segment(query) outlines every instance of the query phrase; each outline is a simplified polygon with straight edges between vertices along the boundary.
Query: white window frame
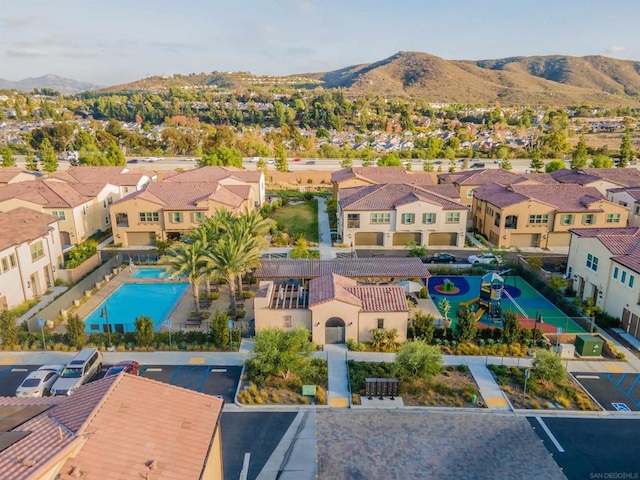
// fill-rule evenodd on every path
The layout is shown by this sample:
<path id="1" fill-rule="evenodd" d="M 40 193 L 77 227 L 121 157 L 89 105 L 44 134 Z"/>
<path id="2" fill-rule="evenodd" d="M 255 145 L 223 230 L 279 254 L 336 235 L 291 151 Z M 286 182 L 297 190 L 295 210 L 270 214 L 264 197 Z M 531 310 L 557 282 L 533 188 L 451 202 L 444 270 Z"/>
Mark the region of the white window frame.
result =
<path id="1" fill-rule="evenodd" d="M 460 223 L 460 219 L 461 217 L 460 212 L 447 212 L 446 214 L 445 223 L 450 224 L 458 224 Z"/>

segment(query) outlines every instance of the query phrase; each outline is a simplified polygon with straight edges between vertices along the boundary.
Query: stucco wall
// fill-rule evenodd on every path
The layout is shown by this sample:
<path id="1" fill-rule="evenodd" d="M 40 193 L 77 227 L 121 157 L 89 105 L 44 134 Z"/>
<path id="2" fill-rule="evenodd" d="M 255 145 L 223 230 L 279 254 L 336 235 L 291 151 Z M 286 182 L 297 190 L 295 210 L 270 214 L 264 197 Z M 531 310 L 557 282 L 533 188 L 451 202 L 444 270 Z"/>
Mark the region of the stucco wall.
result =
<path id="1" fill-rule="evenodd" d="M 397 329 L 398 333 L 397 342 L 405 342 L 407 338 L 408 312 L 360 312 L 358 339 L 359 342 L 367 342 L 371 341 L 371 330 L 378 327 L 378 319 L 384 319 L 384 327 L 386 330 Z"/>

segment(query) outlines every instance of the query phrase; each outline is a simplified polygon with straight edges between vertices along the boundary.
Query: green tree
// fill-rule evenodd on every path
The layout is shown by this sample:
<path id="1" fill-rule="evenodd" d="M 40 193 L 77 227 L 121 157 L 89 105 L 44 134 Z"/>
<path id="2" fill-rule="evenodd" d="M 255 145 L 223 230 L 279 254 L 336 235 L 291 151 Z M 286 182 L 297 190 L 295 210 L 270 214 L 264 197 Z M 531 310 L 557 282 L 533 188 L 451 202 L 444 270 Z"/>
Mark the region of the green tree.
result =
<path id="1" fill-rule="evenodd" d="M 533 372 L 536 377 L 542 380 L 558 383 L 566 378 L 566 372 L 561 359 L 555 352 L 546 350 L 537 350 L 535 359 L 533 361 Z"/>
<path id="2" fill-rule="evenodd" d="M 28 151 L 25 157 L 25 169 L 29 171 L 38 171 L 38 166 L 37 161 L 33 153 Z"/>
<path id="3" fill-rule="evenodd" d="M 104 163 L 108 166 L 122 166 L 126 165 L 126 160 L 124 154 L 118 146 L 115 141 L 111 141 L 108 146 L 106 151 L 104 155 Z"/>
<path id="4" fill-rule="evenodd" d="M 598 154 L 592 157 L 591 164 L 591 168 L 609 168 L 613 167 L 613 162 L 609 156 L 604 154 Z"/>
<path id="5" fill-rule="evenodd" d="M 448 172 L 450 172 L 451 173 L 456 171 L 456 163 L 455 159 L 450 159 L 449 164 Z"/>
<path id="6" fill-rule="evenodd" d="M 553 160 L 549 162 L 548 162 L 545 167 L 545 172 L 548 173 L 566 168 L 566 165 L 564 161 L 560 160 Z"/>
<path id="7" fill-rule="evenodd" d="M 16 316 L 14 312 L 4 309 L 6 310 L 0 311 L 0 337 L 4 346 L 14 346 L 19 344 L 19 330 L 16 321 Z"/>
<path id="8" fill-rule="evenodd" d="M 548 283 L 549 287 L 556 291 L 560 291 L 566 287 L 568 283 L 567 279 L 565 279 L 562 275 L 558 274 L 553 274 L 549 280 Z"/>
<path id="9" fill-rule="evenodd" d="M 362 160 L 362 166 L 365 167 L 370 166 L 373 164 L 374 154 L 373 149 L 370 147 L 366 147 L 362 152 L 361 158 Z"/>
<path id="10" fill-rule="evenodd" d="M 152 318 L 142 315 L 135 319 L 135 333 L 136 345 L 140 347 L 149 347 L 153 344 L 154 336 L 154 326 Z"/>
<path id="11" fill-rule="evenodd" d="M 404 380 L 424 379 L 428 381 L 434 376 L 441 372 L 443 364 L 443 358 L 438 347 L 428 345 L 427 341 L 419 340 L 414 340 L 405 343 L 396 355 L 392 368 L 393 374 Z"/>
<path id="12" fill-rule="evenodd" d="M 431 160 L 427 159 L 426 158 L 423 162 L 423 170 L 426 172 L 433 172 L 434 170 L 433 164 L 432 164 Z"/>
<path id="13" fill-rule="evenodd" d="M 166 254 L 160 258 L 159 263 L 168 266 L 167 272 L 173 278 L 186 275 L 191 285 L 194 302 L 194 309 L 196 313 L 200 314 L 199 297 L 199 287 L 203 280 L 205 275 L 204 256 L 206 246 L 200 240 L 196 240 L 190 243 L 179 242 L 171 247 Z"/>
<path id="14" fill-rule="evenodd" d="M 280 144 L 275 147 L 275 154 L 274 158 L 276 170 L 279 172 L 288 172 L 288 164 L 286 150 L 284 145 Z"/>
<path id="15" fill-rule="evenodd" d="M 513 169 L 510 158 L 504 157 L 500 165 L 500 168 L 507 171 L 511 171 Z"/>
<path id="16" fill-rule="evenodd" d="M 12 153 L 11 149 L 7 148 L 3 148 L 5 149 L 2 149 L 2 161 L 1 166 L 4 167 L 15 167 L 16 163 Z"/>
<path id="17" fill-rule="evenodd" d="M 55 153 L 53 148 L 50 143 L 48 138 L 44 138 L 41 143 L 40 146 L 41 161 L 43 166 L 43 171 L 51 173 L 56 171 L 58 167 L 58 161 Z"/>
<path id="18" fill-rule="evenodd" d="M 581 134 L 579 141 L 577 145 L 572 154 L 571 169 L 575 171 L 583 170 L 587 164 L 588 156 L 586 142 L 584 134 Z"/>
<path id="19" fill-rule="evenodd" d="M 222 146 L 210 154 L 203 155 L 198 164 L 200 166 L 231 166 L 239 168 L 243 168 L 242 159 L 242 155 L 239 149 Z"/>
<path id="20" fill-rule="evenodd" d="M 68 341 L 71 346 L 81 349 L 86 345 L 87 341 L 85 330 L 85 325 L 83 321 L 79 319 L 78 315 L 72 315 L 67 319 L 66 330 L 66 336 Z"/>
<path id="21" fill-rule="evenodd" d="M 303 328 L 290 331 L 274 328 L 268 328 L 260 331 L 255 337 L 253 350 L 250 357 L 247 361 L 247 374 L 256 374 L 265 378 L 271 376 L 281 377 L 286 380 L 294 375 L 301 376 L 307 371 L 310 365 L 310 357 L 315 351 L 315 346 L 310 340 L 309 331 Z"/>
<path id="22" fill-rule="evenodd" d="M 504 313 L 503 324 L 503 338 L 506 344 L 510 345 L 518 342 L 520 337 L 521 329 L 520 325 L 518 321 L 517 314 L 509 310 Z"/>
<path id="23" fill-rule="evenodd" d="M 353 163 L 353 160 L 350 158 L 346 158 L 342 160 L 341 160 L 340 164 L 341 168 L 348 168 L 352 167 Z"/>
<path id="24" fill-rule="evenodd" d="M 623 168 L 627 167 L 631 159 L 632 155 L 632 150 L 630 138 L 630 131 L 631 130 L 627 129 L 624 134 L 621 142 L 620 151 L 620 155 L 619 168 Z"/>
<path id="25" fill-rule="evenodd" d="M 228 324 L 229 316 L 223 312 L 216 310 L 211 323 L 212 338 L 214 345 L 225 350 L 230 349 L 229 338 L 230 334 Z"/>
<path id="26" fill-rule="evenodd" d="M 409 325 L 408 332 L 410 338 L 422 340 L 427 343 L 431 343 L 433 339 L 435 328 L 435 317 L 429 313 L 426 314 L 419 311 L 415 313 L 415 314 Z"/>
<path id="27" fill-rule="evenodd" d="M 396 151 L 391 153 L 387 154 L 378 159 L 377 166 L 382 167 L 394 167 L 403 166 L 402 160 Z"/>
<path id="28" fill-rule="evenodd" d="M 267 164 L 262 157 L 257 161 L 256 168 L 261 171 L 266 175 L 268 169 L 267 168 Z"/>
<path id="29" fill-rule="evenodd" d="M 448 313 L 449 315 L 451 309 L 451 305 L 449 301 L 445 298 L 442 298 L 438 304 L 438 309 L 442 312 L 445 322 L 448 322 L 449 318 L 448 317 Z"/>
<path id="30" fill-rule="evenodd" d="M 543 170 L 545 165 L 542 157 L 542 153 L 540 149 L 536 147 L 532 150 L 530 158 L 531 158 L 530 167 L 531 171 L 535 173 L 541 173 Z"/>
<path id="31" fill-rule="evenodd" d="M 307 241 L 301 236 L 295 240 L 294 245 L 290 253 L 290 258 L 319 258 L 319 250 L 310 250 Z"/>
<path id="32" fill-rule="evenodd" d="M 460 343 L 469 342 L 474 339 L 477 333 L 477 327 L 473 312 L 466 307 L 463 307 L 458 310 L 457 315 L 456 335 Z"/>
<path id="33" fill-rule="evenodd" d="M 409 249 L 408 257 L 415 257 L 419 258 L 426 257 L 429 252 L 428 247 L 419 245 L 415 242 L 410 242 L 406 244 L 406 248 Z"/>

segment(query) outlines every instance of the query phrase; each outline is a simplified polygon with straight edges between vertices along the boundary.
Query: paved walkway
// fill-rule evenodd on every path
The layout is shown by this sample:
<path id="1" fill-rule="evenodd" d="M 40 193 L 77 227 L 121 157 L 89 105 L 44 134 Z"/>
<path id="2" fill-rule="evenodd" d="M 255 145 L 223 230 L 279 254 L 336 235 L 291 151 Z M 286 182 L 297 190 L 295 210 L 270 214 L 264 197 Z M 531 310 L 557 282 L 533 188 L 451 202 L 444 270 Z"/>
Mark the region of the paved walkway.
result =
<path id="1" fill-rule="evenodd" d="M 17 325 L 21 325 L 25 321 L 29 319 L 39 311 L 48 305 L 58 296 L 69 289 L 65 286 L 54 286 L 48 289 L 51 293 L 42 295 L 39 299 L 38 303 L 17 319 L 16 322 Z"/>
<path id="2" fill-rule="evenodd" d="M 346 345 L 342 344 L 325 344 L 324 349 L 327 355 L 328 377 L 328 383 L 327 402 L 329 406 L 336 407 L 349 407 L 351 396 L 348 383 L 347 360 L 348 351 Z"/>
<path id="3" fill-rule="evenodd" d="M 487 406 L 490 409 L 509 410 L 509 404 L 500 388 L 487 366 L 480 363 L 469 363 L 468 366 L 472 375 Z"/>
<path id="4" fill-rule="evenodd" d="M 331 237 L 329 220 L 327 212 L 325 198 L 321 196 L 317 196 L 315 197 L 318 207 L 318 224 L 320 259 L 330 259 L 335 257 L 335 253 L 333 250 L 333 246 Z"/>

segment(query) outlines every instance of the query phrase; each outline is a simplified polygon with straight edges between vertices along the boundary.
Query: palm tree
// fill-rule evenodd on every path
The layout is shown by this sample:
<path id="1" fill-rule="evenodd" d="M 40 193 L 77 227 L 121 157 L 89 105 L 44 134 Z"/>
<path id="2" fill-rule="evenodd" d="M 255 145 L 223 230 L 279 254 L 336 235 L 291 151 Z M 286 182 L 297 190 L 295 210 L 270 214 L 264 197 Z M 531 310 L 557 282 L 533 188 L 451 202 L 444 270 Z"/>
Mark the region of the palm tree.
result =
<path id="1" fill-rule="evenodd" d="M 159 263 L 168 266 L 167 272 L 174 278 L 179 275 L 187 275 L 193 291 L 195 313 L 200 314 L 199 297 L 199 287 L 204 278 L 205 269 L 204 256 L 205 251 L 201 240 L 196 239 L 189 243 L 180 242 L 172 246 L 165 255 L 160 258 Z"/>
<path id="2" fill-rule="evenodd" d="M 245 240 L 246 258 L 246 270 L 240 273 L 238 277 L 238 284 L 239 294 L 242 295 L 242 276 L 250 270 L 259 266 L 260 252 L 268 247 L 268 241 L 267 236 L 271 230 L 275 225 L 275 220 L 268 218 L 263 218 L 259 212 L 255 210 L 238 216 L 234 225 L 233 234 L 238 235 Z"/>

